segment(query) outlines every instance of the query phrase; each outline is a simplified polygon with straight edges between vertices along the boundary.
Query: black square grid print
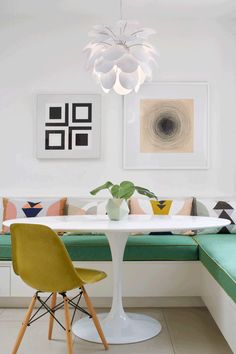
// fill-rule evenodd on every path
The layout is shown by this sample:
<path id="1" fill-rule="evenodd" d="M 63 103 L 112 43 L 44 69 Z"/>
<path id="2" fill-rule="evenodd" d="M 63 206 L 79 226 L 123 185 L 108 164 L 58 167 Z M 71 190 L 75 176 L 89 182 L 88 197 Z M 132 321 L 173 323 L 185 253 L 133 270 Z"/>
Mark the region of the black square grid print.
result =
<path id="1" fill-rule="evenodd" d="M 100 147 L 101 129 L 100 125 L 101 117 L 101 95 L 97 94 L 62 94 L 53 93 L 49 94 L 39 94 L 37 97 L 37 158 L 69 159 L 80 158 L 87 159 L 100 157 Z"/>
<path id="2" fill-rule="evenodd" d="M 79 147 L 88 148 L 89 146 L 89 140 L 88 135 L 85 130 L 90 131 L 92 130 L 92 103 L 70 103 L 66 102 L 61 106 L 54 106 L 56 105 L 49 106 L 48 113 L 49 117 L 46 117 L 45 128 L 45 150 L 69 150 L 78 149 Z M 74 130 L 76 134 L 72 134 Z M 83 133 L 78 131 L 83 130 Z"/>

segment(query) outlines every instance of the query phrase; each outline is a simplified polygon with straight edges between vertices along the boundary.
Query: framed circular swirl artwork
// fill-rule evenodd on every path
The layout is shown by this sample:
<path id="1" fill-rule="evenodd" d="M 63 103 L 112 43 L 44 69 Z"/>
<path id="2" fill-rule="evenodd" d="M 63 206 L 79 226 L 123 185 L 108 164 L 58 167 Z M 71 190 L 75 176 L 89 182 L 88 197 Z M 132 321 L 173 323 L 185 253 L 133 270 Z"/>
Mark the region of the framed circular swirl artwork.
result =
<path id="1" fill-rule="evenodd" d="M 124 168 L 129 169 L 208 169 L 208 84 L 204 82 L 190 83 L 186 82 L 184 83 L 150 83 L 143 86 L 138 94 L 131 94 L 125 97 L 124 106 Z"/>

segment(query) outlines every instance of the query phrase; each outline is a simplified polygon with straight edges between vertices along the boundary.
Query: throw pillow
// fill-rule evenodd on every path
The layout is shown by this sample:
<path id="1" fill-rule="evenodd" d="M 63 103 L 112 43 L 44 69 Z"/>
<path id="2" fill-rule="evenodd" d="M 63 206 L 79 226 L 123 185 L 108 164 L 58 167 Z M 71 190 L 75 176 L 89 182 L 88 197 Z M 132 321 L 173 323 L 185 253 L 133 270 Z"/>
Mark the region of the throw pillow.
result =
<path id="1" fill-rule="evenodd" d="M 66 198 L 60 198 L 62 199 L 54 198 L 44 198 L 38 197 L 40 198 L 3 198 L 3 221 L 12 219 L 21 218 L 35 217 L 44 216 L 55 216 L 64 215 L 65 204 L 66 202 Z M 9 233 L 9 228 L 3 225 L 2 228 L 2 233 Z"/>
<path id="2" fill-rule="evenodd" d="M 67 202 L 67 215 L 106 215 L 106 211 L 105 207 L 107 202 L 107 200 L 93 200 L 90 198 L 69 198 Z M 99 235 L 102 233 L 96 232 L 90 232 L 82 231 L 78 230 L 78 231 L 71 232 L 67 232 L 66 235 Z"/>
<path id="3" fill-rule="evenodd" d="M 192 215 L 192 208 L 193 198 L 181 199 L 168 199 L 158 200 L 150 199 L 152 200 L 137 198 L 131 198 L 129 203 L 130 209 L 131 214 L 135 214 L 142 215 L 140 214 L 161 215 L 184 215 L 188 216 Z M 191 235 L 193 234 L 191 230 L 183 231 L 179 230 L 178 232 L 176 231 L 171 232 L 171 234 L 180 234 Z M 153 232 L 150 234 L 161 234 L 158 232 Z"/>
<path id="4" fill-rule="evenodd" d="M 67 207 L 67 214 L 70 215 L 106 215 L 106 211 L 105 207 L 107 202 L 105 199 L 104 201 L 94 200 L 82 199 L 80 200 L 76 198 L 70 199 L 72 200 L 68 200 Z"/>
<path id="5" fill-rule="evenodd" d="M 225 199 L 196 199 L 196 212 L 197 216 L 206 216 L 222 218 L 230 220 L 231 224 L 227 226 L 220 228 L 209 228 L 197 231 L 197 234 L 216 234 L 214 233 L 225 234 L 236 233 L 236 200 L 230 199 Z"/>

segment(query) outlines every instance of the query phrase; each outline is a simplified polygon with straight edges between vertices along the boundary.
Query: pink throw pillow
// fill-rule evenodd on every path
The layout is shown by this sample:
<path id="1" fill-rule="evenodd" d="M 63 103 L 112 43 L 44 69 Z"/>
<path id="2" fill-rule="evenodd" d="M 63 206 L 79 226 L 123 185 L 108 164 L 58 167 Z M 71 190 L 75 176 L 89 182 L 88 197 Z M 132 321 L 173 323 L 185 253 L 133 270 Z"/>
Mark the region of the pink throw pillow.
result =
<path id="1" fill-rule="evenodd" d="M 21 218 L 35 217 L 46 216 L 55 216 L 64 215 L 65 205 L 67 198 L 60 198 L 62 199 L 54 198 L 32 198 L 3 198 L 3 221 L 12 219 Z M 9 233 L 10 229 L 2 224 L 2 233 Z"/>

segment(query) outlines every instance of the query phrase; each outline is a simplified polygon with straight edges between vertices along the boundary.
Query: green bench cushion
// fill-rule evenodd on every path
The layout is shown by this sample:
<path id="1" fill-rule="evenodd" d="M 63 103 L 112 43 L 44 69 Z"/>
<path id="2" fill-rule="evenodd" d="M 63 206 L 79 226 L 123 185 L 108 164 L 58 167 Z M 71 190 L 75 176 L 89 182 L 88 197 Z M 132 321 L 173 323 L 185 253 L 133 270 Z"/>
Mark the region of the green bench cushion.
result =
<path id="1" fill-rule="evenodd" d="M 199 257 L 201 261 L 215 279 L 222 287 L 231 298 L 236 302 L 236 235 L 232 234 L 228 235 L 216 234 L 211 234 L 207 235 L 199 235 L 194 238 L 199 245 Z"/>
<path id="2" fill-rule="evenodd" d="M 6 261 L 11 260 L 11 242 L 10 235 L 8 234 L 4 235 L 0 235 L 0 261 Z"/>
<path id="3" fill-rule="evenodd" d="M 129 261 L 142 261 L 163 260 L 182 261 L 198 260 L 198 246 L 194 239 L 188 236 L 174 235 L 160 235 L 156 236 L 144 235 L 139 236 L 130 236 L 127 244 L 125 250 L 124 260 Z M 67 236 L 65 235 L 61 237 L 73 261 L 111 261 L 111 254 L 107 239 L 104 235 L 75 235 Z M 11 242 L 10 235 L 4 235 L 0 237 L 0 260 L 11 260 Z"/>

